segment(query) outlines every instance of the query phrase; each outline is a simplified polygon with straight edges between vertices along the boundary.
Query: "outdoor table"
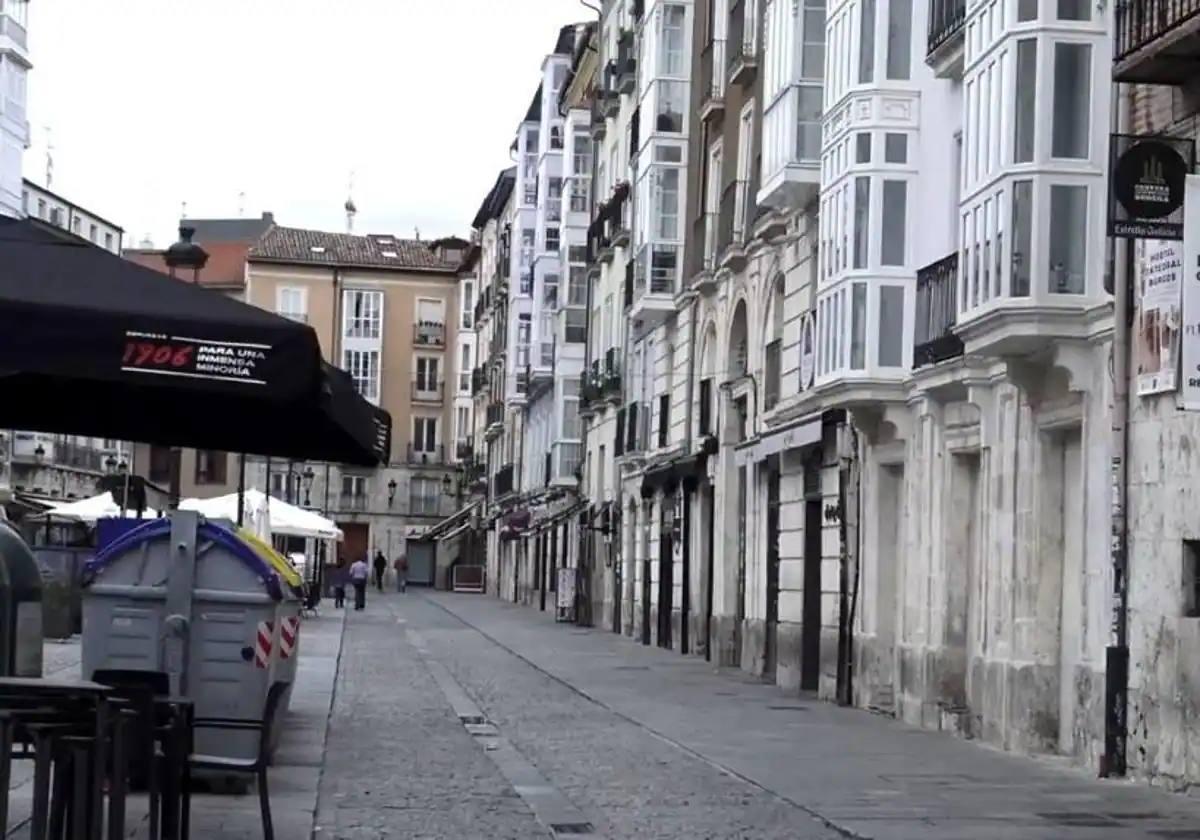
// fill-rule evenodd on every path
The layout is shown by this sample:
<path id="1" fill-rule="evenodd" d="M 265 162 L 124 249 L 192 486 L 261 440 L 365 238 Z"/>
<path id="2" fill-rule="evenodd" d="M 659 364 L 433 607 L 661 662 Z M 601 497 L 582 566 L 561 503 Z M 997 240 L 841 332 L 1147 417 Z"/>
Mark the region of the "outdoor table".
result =
<path id="1" fill-rule="evenodd" d="M 106 737 L 109 724 L 107 696 L 110 692 L 109 687 L 88 680 L 49 679 L 18 677 L 0 677 L 0 748 L 0 825 L 7 829 L 14 727 L 19 722 L 22 710 L 81 706 L 85 711 L 78 721 L 91 723 L 93 732 L 92 769 L 88 775 L 91 788 L 87 798 L 92 805 L 88 818 L 88 836 L 97 840 L 102 836 L 103 794 L 107 763 Z"/>

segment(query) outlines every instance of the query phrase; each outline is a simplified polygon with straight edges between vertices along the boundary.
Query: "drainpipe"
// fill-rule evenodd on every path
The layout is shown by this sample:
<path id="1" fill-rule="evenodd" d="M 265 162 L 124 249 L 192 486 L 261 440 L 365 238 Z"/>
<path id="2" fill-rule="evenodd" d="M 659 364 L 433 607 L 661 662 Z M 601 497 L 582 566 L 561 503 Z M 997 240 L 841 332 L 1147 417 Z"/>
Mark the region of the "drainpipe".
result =
<path id="1" fill-rule="evenodd" d="M 1130 250 L 1125 239 L 1110 240 L 1108 269 L 1113 279 L 1114 317 L 1112 346 L 1113 404 L 1111 419 L 1111 529 L 1110 552 L 1112 594 L 1109 640 L 1105 660 L 1105 726 L 1104 749 L 1100 769 L 1100 776 L 1124 776 L 1127 767 L 1128 691 L 1129 653 L 1128 640 L 1127 472 L 1129 399 L 1130 335 L 1132 312 L 1130 282 Z M 1128 85 L 1116 84 L 1113 120 L 1117 134 L 1127 132 L 1130 121 L 1130 98 Z"/>

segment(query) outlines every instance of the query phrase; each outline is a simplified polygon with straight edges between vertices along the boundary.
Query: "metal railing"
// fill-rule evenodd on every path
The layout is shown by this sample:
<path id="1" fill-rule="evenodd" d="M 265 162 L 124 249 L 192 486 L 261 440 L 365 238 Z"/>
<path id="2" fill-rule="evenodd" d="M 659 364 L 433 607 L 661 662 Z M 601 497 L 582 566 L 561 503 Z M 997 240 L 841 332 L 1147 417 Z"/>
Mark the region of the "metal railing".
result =
<path id="1" fill-rule="evenodd" d="M 1116 61 L 1122 59 L 1180 26 L 1200 13 L 1200 0 L 1117 0 L 1114 11 L 1114 53 Z"/>
<path id="2" fill-rule="evenodd" d="M 617 348 L 610 348 L 605 352 L 603 373 L 601 386 L 603 394 L 607 396 L 620 394 L 622 382 Z"/>
<path id="3" fill-rule="evenodd" d="M 962 355 L 964 347 L 961 339 L 952 331 L 956 323 L 957 303 L 958 252 L 918 270 L 916 291 L 913 360 L 913 367 L 917 368 Z"/>
<path id="4" fill-rule="evenodd" d="M 445 343 L 445 323 L 430 321 L 420 321 L 414 324 L 414 344 L 422 346 L 430 346 L 443 347 Z"/>
<path id="5" fill-rule="evenodd" d="M 722 38 L 707 43 L 701 53 L 701 76 L 700 80 L 701 102 L 709 100 L 722 101 L 725 89 L 725 42 Z"/>
<path id="6" fill-rule="evenodd" d="M 412 401 L 439 402 L 444 399 L 444 382 L 433 380 L 429 378 L 417 378 L 412 382 L 411 395 Z"/>
<path id="7" fill-rule="evenodd" d="M 965 23 L 966 9 L 966 0 L 929 0 L 927 53 L 931 54 L 963 29 Z"/>
<path id="8" fill-rule="evenodd" d="M 417 448 L 413 443 L 409 443 L 407 447 L 406 457 L 409 464 L 442 464 L 446 463 L 446 459 L 445 446 L 438 444 L 431 449 L 427 448 Z"/>
<path id="9" fill-rule="evenodd" d="M 366 511 L 369 507 L 369 496 L 365 494 L 343 494 L 339 495 L 337 502 L 337 509 L 345 511 Z"/>
<path id="10" fill-rule="evenodd" d="M 733 0 L 729 10 L 728 49 L 728 68 L 731 72 L 737 64 L 752 61 L 756 55 L 757 37 L 756 13 L 757 0 Z"/>
<path id="11" fill-rule="evenodd" d="M 455 453 L 457 460 L 467 462 L 471 461 L 474 453 L 473 446 L 471 442 L 465 439 L 457 441 L 455 448 Z"/>

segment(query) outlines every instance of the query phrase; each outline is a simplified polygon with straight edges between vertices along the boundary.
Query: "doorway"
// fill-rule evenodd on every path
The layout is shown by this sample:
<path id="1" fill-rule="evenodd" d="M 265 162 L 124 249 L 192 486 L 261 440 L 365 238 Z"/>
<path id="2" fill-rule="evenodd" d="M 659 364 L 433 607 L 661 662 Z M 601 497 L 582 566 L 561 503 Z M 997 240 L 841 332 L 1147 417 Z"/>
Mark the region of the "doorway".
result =
<path id="1" fill-rule="evenodd" d="M 946 601 L 944 633 L 946 660 L 939 686 L 939 700 L 948 711 L 960 714 L 967 711 L 970 631 L 975 615 L 974 590 L 977 565 L 980 520 L 979 497 L 980 456 L 977 452 L 953 454 L 951 463 L 946 542 L 943 551 Z"/>
<path id="2" fill-rule="evenodd" d="M 648 646 L 651 642 L 651 569 L 652 565 L 649 553 L 649 533 L 653 507 L 647 504 L 645 521 L 647 526 L 641 532 L 643 561 L 642 566 L 641 594 L 642 606 L 642 643 Z"/>
<path id="3" fill-rule="evenodd" d="M 822 508 L 820 496 L 814 498 L 806 497 L 804 531 L 804 563 L 801 636 L 801 690 L 815 691 L 819 688 L 820 665 L 822 530 Z"/>
<path id="4" fill-rule="evenodd" d="M 764 642 L 764 677 L 774 679 L 777 667 L 778 653 L 779 582 L 780 574 L 779 529 L 779 518 L 780 472 L 777 464 L 768 467 L 766 511 L 766 607 Z"/>
<path id="5" fill-rule="evenodd" d="M 691 527 L 691 506 L 693 495 L 686 485 L 683 491 L 683 520 L 681 529 L 682 551 L 681 612 L 680 625 L 680 653 L 687 654 L 690 650 L 690 643 L 691 630 L 690 623 L 691 601 L 691 546 L 693 541 Z"/>
<path id="6" fill-rule="evenodd" d="M 409 567 L 408 578 L 408 584 L 418 586 L 433 586 L 435 573 L 435 543 L 427 541 L 408 540 L 406 548 Z"/>
<path id="7" fill-rule="evenodd" d="M 663 503 L 660 507 L 659 572 L 657 626 L 657 645 L 668 650 L 672 647 L 671 621 L 672 617 L 674 551 L 673 528 L 674 512 L 673 508 L 674 498 L 664 495 Z"/>
<path id="8" fill-rule="evenodd" d="M 1040 506 L 1046 521 L 1042 528 L 1042 550 L 1047 562 L 1058 565 L 1059 569 L 1047 569 L 1047 574 L 1056 576 L 1060 590 L 1056 628 L 1059 639 L 1059 682 L 1057 747 L 1060 753 L 1071 756 L 1077 752 L 1075 719 L 1077 710 L 1076 672 L 1082 660 L 1083 636 L 1084 541 L 1085 501 L 1081 430 L 1077 427 L 1043 436 L 1043 484 L 1046 501 Z"/>
<path id="9" fill-rule="evenodd" d="M 622 633 L 623 557 L 624 543 L 621 522 L 621 509 L 619 505 L 614 504 L 609 525 L 609 547 L 613 578 L 613 595 L 612 624 L 613 632 L 618 634 Z"/>

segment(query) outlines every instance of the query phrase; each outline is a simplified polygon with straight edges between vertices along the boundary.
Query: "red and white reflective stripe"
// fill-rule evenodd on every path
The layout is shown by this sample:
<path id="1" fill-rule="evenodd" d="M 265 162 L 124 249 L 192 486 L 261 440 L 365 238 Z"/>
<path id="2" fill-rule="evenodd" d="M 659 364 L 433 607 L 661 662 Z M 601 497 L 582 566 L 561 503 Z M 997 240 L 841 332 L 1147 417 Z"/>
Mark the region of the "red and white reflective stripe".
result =
<path id="1" fill-rule="evenodd" d="M 297 642 L 300 625 L 300 621 L 299 617 L 288 617 L 281 622 L 280 653 L 282 659 L 286 659 L 290 657 L 295 648 Z"/>
<path id="2" fill-rule="evenodd" d="M 269 667 L 272 645 L 273 623 L 269 621 L 263 621 L 258 624 L 254 660 L 257 668 L 264 669 Z"/>

